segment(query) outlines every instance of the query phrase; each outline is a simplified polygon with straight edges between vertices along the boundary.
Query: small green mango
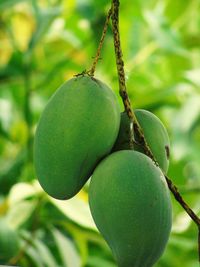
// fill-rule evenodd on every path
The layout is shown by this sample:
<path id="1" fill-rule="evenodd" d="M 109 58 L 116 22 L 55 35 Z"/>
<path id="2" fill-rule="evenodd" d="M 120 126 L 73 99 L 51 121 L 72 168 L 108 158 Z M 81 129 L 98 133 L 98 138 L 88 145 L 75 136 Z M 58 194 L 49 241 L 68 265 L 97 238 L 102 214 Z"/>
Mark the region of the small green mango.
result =
<path id="1" fill-rule="evenodd" d="M 110 247 L 117 262 L 119 267 L 150 267 L 161 257 L 169 237 L 172 221 L 172 210 L 169 192 L 165 179 L 160 169 L 154 164 L 150 158 L 143 154 L 132 150 L 122 150 L 114 153 L 105 158 L 97 167 L 92 176 L 89 188 L 89 203 L 92 215 L 98 228 Z"/>
<path id="2" fill-rule="evenodd" d="M 68 199 L 74 196 L 82 187 L 90 176 L 96 165 L 105 155 L 109 153 L 116 139 L 119 128 L 120 120 L 120 113 L 119 106 L 117 99 L 112 90 L 99 80 L 86 76 L 81 76 L 70 80 L 63 84 L 50 99 L 41 116 L 36 132 L 34 146 L 34 159 L 36 171 L 40 184 L 47 193 L 53 197 L 59 199 Z"/>
<path id="3" fill-rule="evenodd" d="M 160 119 L 152 113 L 148 111 L 140 109 L 136 109 L 134 112 L 137 119 L 143 131 L 146 140 L 161 169 L 166 173 L 168 169 L 169 163 L 169 156 L 170 146 L 169 137 L 166 129 Z M 124 111 L 121 115 L 121 121 L 120 128 L 117 139 L 113 148 L 112 151 L 116 151 L 126 149 L 130 149 L 130 121 L 126 113 Z M 134 147 L 135 150 L 144 153 L 143 147 L 135 144 Z M 135 140 L 137 141 L 137 136 L 135 136 Z"/>
<path id="4" fill-rule="evenodd" d="M 5 219 L 0 219 L 0 264 L 6 264 L 9 260 L 15 256 L 16 256 L 19 251 L 19 238 L 16 232 L 10 227 Z"/>
<path id="5" fill-rule="evenodd" d="M 170 144 L 169 137 L 167 131 L 165 127 L 159 118 L 152 113 L 148 111 L 140 109 L 136 109 L 135 112 L 136 117 L 144 133 L 145 138 L 152 152 L 160 167 L 164 172 L 165 173 L 167 173 L 169 165 L 169 160 Z M 136 145 L 135 149 L 141 152 L 143 152 L 142 148 Z"/>

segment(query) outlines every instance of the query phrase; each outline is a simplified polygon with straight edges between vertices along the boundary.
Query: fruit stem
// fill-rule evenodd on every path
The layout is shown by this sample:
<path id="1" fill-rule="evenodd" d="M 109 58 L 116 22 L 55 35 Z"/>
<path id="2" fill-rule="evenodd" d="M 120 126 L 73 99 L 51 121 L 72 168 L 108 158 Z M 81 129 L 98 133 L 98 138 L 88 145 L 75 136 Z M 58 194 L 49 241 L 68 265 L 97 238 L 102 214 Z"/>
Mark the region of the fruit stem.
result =
<path id="1" fill-rule="evenodd" d="M 93 77 L 96 69 L 97 64 L 100 58 L 100 55 L 103 45 L 107 31 L 110 19 L 112 12 L 112 8 L 110 8 L 107 15 L 105 23 L 102 34 L 99 45 L 97 50 L 96 55 L 93 62 L 91 69 L 87 72 L 87 74 Z"/>
<path id="2" fill-rule="evenodd" d="M 118 74 L 119 84 L 119 89 L 120 95 L 122 98 L 124 106 L 128 116 L 133 123 L 135 118 L 135 117 L 131 107 L 131 103 L 127 93 L 126 86 L 125 76 L 123 56 L 122 54 L 120 37 L 119 28 L 119 4 L 120 6 L 119 0 L 113 0 L 112 3 L 112 26 L 114 41 L 115 52 L 116 58 L 116 62 Z"/>
<path id="3" fill-rule="evenodd" d="M 126 113 L 130 119 L 133 128 L 134 134 L 137 138 L 136 142 L 144 148 L 144 153 L 148 156 L 154 161 L 157 166 L 159 166 L 145 139 L 143 132 L 132 110 L 131 103 L 127 92 L 126 85 L 124 66 L 124 64 L 121 46 L 119 28 L 119 12 L 120 0 L 112 0 L 112 25 L 114 41 L 115 52 L 119 83 L 119 89 L 121 98 L 122 98 Z M 177 187 L 173 183 L 171 179 L 163 173 L 169 188 L 175 198 L 191 218 L 196 224 L 198 228 L 198 241 L 199 263 L 200 261 L 200 219 L 185 201 L 179 192 Z M 134 141 L 136 140 L 132 139 L 134 143 Z"/>
<path id="4" fill-rule="evenodd" d="M 133 148 L 134 141 L 134 133 L 138 138 L 137 142 L 144 147 L 145 147 L 145 151 L 147 155 L 151 157 L 151 152 L 147 144 L 142 130 L 132 109 L 130 100 L 127 92 L 125 75 L 124 66 L 123 56 L 121 46 L 119 27 L 119 7 L 120 3 L 119 0 L 113 0 L 112 3 L 112 26 L 114 41 L 114 45 L 116 58 L 116 62 L 118 74 L 119 84 L 119 92 L 123 102 L 125 110 L 131 122 L 130 129 L 132 129 L 132 131 L 130 141 L 130 148 Z M 156 161 L 154 162 L 158 165 Z"/>
<path id="5" fill-rule="evenodd" d="M 200 264 L 200 226 L 198 226 L 198 250 L 199 262 Z"/>
<path id="6" fill-rule="evenodd" d="M 168 186 L 170 190 L 173 194 L 175 198 L 181 205 L 191 218 L 196 224 L 200 231 L 200 219 L 188 205 L 183 198 L 179 192 L 178 189 L 173 183 L 167 175 L 164 175 L 167 182 Z M 200 254 L 200 249 L 199 252 Z"/>

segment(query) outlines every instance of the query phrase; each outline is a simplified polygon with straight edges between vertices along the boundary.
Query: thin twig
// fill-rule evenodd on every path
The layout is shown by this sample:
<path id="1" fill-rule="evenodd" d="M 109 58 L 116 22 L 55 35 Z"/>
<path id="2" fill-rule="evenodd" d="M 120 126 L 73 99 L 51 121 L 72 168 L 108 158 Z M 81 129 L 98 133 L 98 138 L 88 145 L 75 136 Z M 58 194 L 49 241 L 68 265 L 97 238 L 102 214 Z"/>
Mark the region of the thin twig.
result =
<path id="1" fill-rule="evenodd" d="M 148 156 L 158 165 L 158 164 L 145 139 L 144 135 L 140 126 L 132 110 L 130 100 L 126 88 L 124 65 L 122 53 L 120 40 L 119 25 L 119 7 L 120 3 L 119 0 L 112 0 L 112 24 L 114 40 L 115 51 L 117 68 L 119 81 L 119 90 L 124 104 L 125 110 L 133 125 L 134 132 L 138 139 L 136 140 L 139 144 L 143 146 L 145 154 Z M 177 187 L 173 183 L 169 177 L 163 173 L 165 177 L 167 183 L 170 190 L 173 194 L 175 198 L 180 204 L 187 213 L 196 224 L 198 228 L 198 242 L 199 262 L 200 260 L 200 219 L 184 200 L 179 192 Z"/>
<path id="2" fill-rule="evenodd" d="M 110 8 L 107 15 L 105 23 L 102 34 L 98 49 L 97 50 L 96 57 L 95 55 L 94 61 L 91 68 L 88 72 L 88 73 L 90 76 L 94 76 L 95 71 L 97 63 L 98 63 L 100 56 L 100 55 L 102 48 L 104 42 L 108 27 L 110 19 L 112 12 L 112 8 Z"/>

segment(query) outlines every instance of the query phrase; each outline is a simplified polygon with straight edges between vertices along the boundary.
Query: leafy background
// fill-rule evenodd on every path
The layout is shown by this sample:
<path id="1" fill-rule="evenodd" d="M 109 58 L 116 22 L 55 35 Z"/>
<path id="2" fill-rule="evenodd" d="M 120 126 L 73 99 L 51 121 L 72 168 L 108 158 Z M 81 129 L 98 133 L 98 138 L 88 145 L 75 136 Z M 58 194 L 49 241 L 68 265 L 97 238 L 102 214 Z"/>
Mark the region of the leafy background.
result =
<path id="1" fill-rule="evenodd" d="M 37 182 L 33 165 L 32 152 L 34 133 L 39 117 L 52 93 L 66 80 L 90 67 L 97 48 L 106 14 L 110 4 L 108 0 L 0 0 L 0 215 L 17 234 L 20 241 L 20 250 L 16 257 L 10 259 L 8 263 L 21 266 L 46 267 L 116 267 L 109 249 L 95 227 L 89 211 L 87 199 L 87 185 L 77 196 L 68 201 L 57 201 L 47 196 L 42 190 Z M 200 0 L 137 0 L 133 1 L 121 0 L 120 26 L 128 89 L 134 108 L 143 108 L 154 112 L 166 124 L 171 140 L 171 162 L 169 175 L 178 186 L 184 197 L 194 210 L 200 215 L 200 163 L 200 50 Z M 174 200 L 172 195 L 173 205 L 173 227 L 167 247 L 156 267 L 197 267 L 197 229 L 185 213 Z M 118 95 L 118 87 L 111 29 L 109 29 L 101 57 L 95 76 L 109 84 Z"/>

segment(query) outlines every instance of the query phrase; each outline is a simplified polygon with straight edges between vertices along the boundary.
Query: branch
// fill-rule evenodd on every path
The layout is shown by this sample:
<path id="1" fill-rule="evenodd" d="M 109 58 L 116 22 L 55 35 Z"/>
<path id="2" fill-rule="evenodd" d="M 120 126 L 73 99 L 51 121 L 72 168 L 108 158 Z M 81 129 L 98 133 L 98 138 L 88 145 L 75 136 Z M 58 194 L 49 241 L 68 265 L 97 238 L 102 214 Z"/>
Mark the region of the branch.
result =
<path id="1" fill-rule="evenodd" d="M 115 52 L 117 68 L 119 81 L 119 87 L 120 95 L 122 98 L 124 104 L 125 110 L 133 125 L 134 132 L 138 139 L 139 144 L 143 146 L 146 155 L 150 157 L 156 164 L 158 167 L 158 164 L 146 141 L 142 130 L 133 112 L 131 107 L 131 103 L 127 93 L 126 86 L 124 66 L 120 40 L 119 25 L 119 7 L 120 3 L 119 0 L 112 0 L 112 24 L 114 40 Z M 191 218 L 196 224 L 198 228 L 198 243 L 199 261 L 200 263 L 200 219 L 184 200 L 179 192 L 177 187 L 173 183 L 168 176 L 163 173 L 165 177 L 167 183 L 170 190 L 173 194 L 175 198 Z"/>
<path id="2" fill-rule="evenodd" d="M 164 175 L 167 182 L 169 188 L 173 194 L 175 198 L 181 205 L 191 218 L 196 224 L 198 228 L 199 226 L 200 228 L 200 219 L 188 205 L 183 198 L 179 192 L 178 189 L 173 183 L 167 175 Z"/>
<path id="3" fill-rule="evenodd" d="M 102 34 L 98 49 L 97 48 L 97 52 L 93 63 L 91 69 L 87 72 L 90 76 L 94 76 L 95 70 L 100 57 L 100 55 L 102 48 L 104 42 L 108 27 L 110 19 L 112 13 L 112 9 L 110 8 L 107 15 L 105 23 Z"/>
<path id="4" fill-rule="evenodd" d="M 112 27 L 114 38 L 114 43 L 116 59 L 117 70 L 118 72 L 119 86 L 119 90 L 121 98 L 122 98 L 125 109 L 126 112 L 131 122 L 131 129 L 132 127 L 135 133 L 138 138 L 137 143 L 138 143 L 142 146 L 145 147 L 145 154 L 152 158 L 152 154 L 150 150 L 144 137 L 143 131 L 142 130 L 132 109 L 130 100 L 127 92 L 126 85 L 124 66 L 123 56 L 122 53 L 120 37 L 119 28 L 119 0 L 113 0 L 112 5 Z M 133 133 L 132 135 L 132 139 L 134 139 Z M 157 166 L 158 165 L 156 161 L 154 160 Z"/>

